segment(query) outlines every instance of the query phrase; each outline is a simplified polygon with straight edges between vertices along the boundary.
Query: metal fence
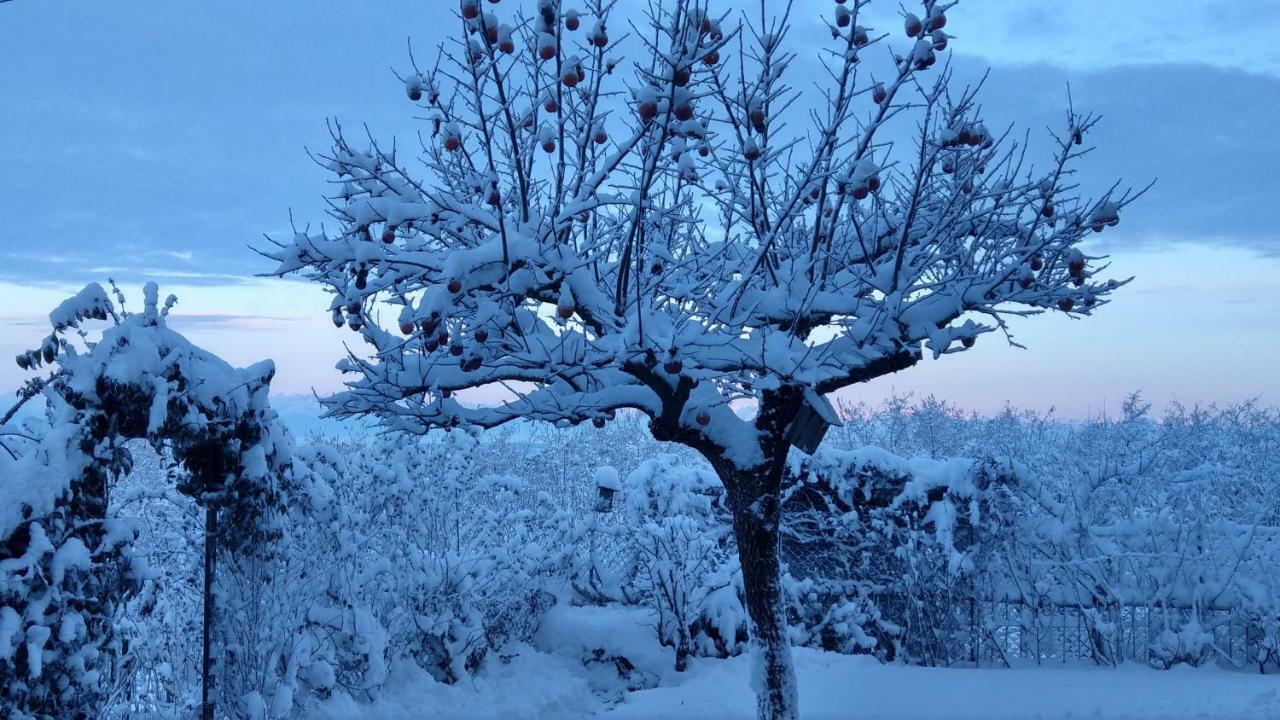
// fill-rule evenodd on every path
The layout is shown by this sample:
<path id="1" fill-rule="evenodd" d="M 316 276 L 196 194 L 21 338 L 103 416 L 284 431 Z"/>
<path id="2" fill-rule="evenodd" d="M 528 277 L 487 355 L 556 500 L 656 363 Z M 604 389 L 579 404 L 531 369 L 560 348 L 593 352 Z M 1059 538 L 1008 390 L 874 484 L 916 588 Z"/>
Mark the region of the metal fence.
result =
<path id="1" fill-rule="evenodd" d="M 1001 667 L 1015 665 L 1083 662 L 1112 664 L 1122 662 L 1158 664 L 1151 650 L 1163 627 L 1181 627 L 1192 619 L 1192 608 L 1142 605 L 1122 605 L 1105 608 L 1044 604 L 1003 600 L 972 603 L 971 638 L 967 649 L 974 664 Z M 1208 660 L 1237 669 L 1244 669 L 1256 663 L 1263 631 L 1228 609 L 1199 609 L 1196 614 L 1206 633 L 1213 638 L 1208 644 Z"/>

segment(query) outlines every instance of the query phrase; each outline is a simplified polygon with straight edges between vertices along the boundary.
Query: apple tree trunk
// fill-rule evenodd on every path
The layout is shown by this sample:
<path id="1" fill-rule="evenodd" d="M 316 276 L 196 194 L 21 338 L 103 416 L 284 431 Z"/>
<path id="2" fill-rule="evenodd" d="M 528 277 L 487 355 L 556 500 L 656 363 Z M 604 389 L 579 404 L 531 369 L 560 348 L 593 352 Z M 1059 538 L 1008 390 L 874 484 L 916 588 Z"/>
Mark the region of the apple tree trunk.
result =
<path id="1" fill-rule="evenodd" d="M 798 720 L 798 692 L 787 629 L 786 608 L 782 592 L 779 536 L 781 465 L 757 474 L 736 474 L 722 478 L 728 491 L 744 586 L 746 604 L 756 645 L 751 685 L 757 696 L 757 716 L 759 720 Z"/>

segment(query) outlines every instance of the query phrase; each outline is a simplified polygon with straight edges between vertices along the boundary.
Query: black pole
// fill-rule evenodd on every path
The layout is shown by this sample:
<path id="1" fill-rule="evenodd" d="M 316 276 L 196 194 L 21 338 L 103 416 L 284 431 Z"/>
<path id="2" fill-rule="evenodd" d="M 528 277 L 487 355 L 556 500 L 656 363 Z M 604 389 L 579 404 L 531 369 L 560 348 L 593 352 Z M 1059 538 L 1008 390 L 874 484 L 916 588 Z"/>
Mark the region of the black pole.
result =
<path id="1" fill-rule="evenodd" d="M 214 697 L 215 681 L 212 641 L 212 629 L 214 621 L 214 589 L 217 525 L 217 512 L 214 505 L 206 505 L 205 524 L 203 585 L 203 637 L 202 660 L 202 705 L 201 720 L 214 720 L 215 701 Z"/>

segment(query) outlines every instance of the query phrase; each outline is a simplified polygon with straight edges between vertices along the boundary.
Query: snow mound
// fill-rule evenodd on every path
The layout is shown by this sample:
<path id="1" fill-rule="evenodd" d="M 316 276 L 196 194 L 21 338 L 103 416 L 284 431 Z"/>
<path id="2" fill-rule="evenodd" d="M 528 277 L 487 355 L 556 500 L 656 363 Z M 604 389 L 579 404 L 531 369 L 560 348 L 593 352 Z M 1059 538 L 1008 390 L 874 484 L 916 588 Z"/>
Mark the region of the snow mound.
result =
<path id="1" fill-rule="evenodd" d="M 598 650 L 603 650 L 606 655 L 626 658 L 641 672 L 660 677 L 670 671 L 672 664 L 672 651 L 657 644 L 655 630 L 656 619 L 647 609 L 613 605 L 600 607 L 592 606 L 578 607 L 559 605 L 548 611 L 533 642 L 535 647 L 544 652 L 579 661 L 594 654 Z"/>
<path id="2" fill-rule="evenodd" d="M 438 720 L 533 720 L 543 718 L 580 718 L 598 715 L 604 708 L 603 702 L 591 692 L 582 666 L 572 659 L 538 653 L 526 646 L 506 663 L 491 662 L 475 676 L 452 685 L 437 682 L 425 671 L 407 661 L 393 665 L 385 693 L 372 703 L 358 703 L 344 693 L 339 693 L 307 715 L 307 720 L 416 720 L 423 717 Z"/>

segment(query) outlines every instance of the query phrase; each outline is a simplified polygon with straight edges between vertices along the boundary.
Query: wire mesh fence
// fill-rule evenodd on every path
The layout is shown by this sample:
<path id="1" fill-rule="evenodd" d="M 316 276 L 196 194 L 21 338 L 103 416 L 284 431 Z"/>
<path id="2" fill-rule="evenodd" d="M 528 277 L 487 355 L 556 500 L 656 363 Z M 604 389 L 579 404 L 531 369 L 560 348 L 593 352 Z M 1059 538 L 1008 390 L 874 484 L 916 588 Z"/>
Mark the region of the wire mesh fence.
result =
<path id="1" fill-rule="evenodd" d="M 1002 667 L 1014 665 L 1083 662 L 1112 665 L 1124 662 L 1161 666 L 1163 659 L 1153 651 L 1166 628 L 1185 627 L 1194 622 L 1207 634 L 1204 660 L 1243 670 L 1257 661 L 1264 633 L 1262 627 L 1230 609 L 1212 609 L 1158 605 L 1115 605 L 1108 607 L 1095 607 L 1002 600 L 973 602 L 969 654 L 977 665 Z"/>

